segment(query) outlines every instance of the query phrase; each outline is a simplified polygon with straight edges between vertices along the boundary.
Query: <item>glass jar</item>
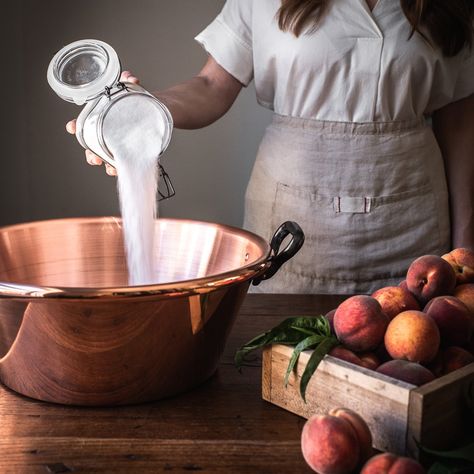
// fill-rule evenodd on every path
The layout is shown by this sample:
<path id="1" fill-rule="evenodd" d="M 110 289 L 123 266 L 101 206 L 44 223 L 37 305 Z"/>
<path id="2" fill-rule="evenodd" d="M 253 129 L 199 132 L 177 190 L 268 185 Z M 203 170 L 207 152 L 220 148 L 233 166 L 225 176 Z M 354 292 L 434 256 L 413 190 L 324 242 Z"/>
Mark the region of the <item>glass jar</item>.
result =
<path id="1" fill-rule="evenodd" d="M 58 96 L 67 101 L 80 105 L 85 105 L 77 118 L 76 127 L 76 137 L 80 144 L 94 153 L 110 165 L 115 167 L 114 157 L 106 145 L 103 134 L 103 126 L 104 120 L 118 101 L 130 94 L 140 95 L 142 100 L 146 100 L 153 104 L 156 112 L 156 119 L 164 124 L 164 138 L 162 142 L 162 149 L 158 151 L 158 156 L 162 155 L 170 143 L 173 127 L 173 121 L 170 113 L 166 106 L 141 86 L 125 82 L 120 82 L 121 66 L 118 56 L 114 49 L 106 43 L 98 40 L 81 40 L 68 44 L 56 53 L 49 64 L 47 75 L 48 83 Z M 159 185 L 160 199 L 165 199 L 174 195 L 174 189 L 168 175 L 160 164 L 159 169 L 160 180 L 164 182 L 165 186 Z"/>

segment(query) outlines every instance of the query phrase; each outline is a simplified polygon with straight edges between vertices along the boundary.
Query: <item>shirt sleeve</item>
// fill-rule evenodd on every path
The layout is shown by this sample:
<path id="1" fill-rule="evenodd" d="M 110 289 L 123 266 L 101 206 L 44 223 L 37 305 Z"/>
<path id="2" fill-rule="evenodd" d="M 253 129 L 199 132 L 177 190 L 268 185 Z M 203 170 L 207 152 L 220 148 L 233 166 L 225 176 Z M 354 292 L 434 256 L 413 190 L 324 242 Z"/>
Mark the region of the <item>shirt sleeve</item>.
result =
<path id="1" fill-rule="evenodd" d="M 249 84 L 253 77 L 252 25 L 252 6 L 253 0 L 227 0 L 221 12 L 209 26 L 205 29 L 195 38 L 203 47 L 216 61 L 222 67 L 245 86 Z"/>

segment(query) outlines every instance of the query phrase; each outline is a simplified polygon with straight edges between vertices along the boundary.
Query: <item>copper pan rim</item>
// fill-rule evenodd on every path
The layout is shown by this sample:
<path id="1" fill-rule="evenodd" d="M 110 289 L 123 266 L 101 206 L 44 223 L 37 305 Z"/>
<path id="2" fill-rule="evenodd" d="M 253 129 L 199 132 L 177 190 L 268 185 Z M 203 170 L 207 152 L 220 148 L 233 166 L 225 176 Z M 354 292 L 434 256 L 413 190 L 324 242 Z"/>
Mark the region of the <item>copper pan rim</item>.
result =
<path id="1" fill-rule="evenodd" d="M 272 253 L 269 243 L 259 236 L 249 231 L 229 225 L 200 220 L 173 218 L 159 218 L 164 222 L 175 222 L 210 226 L 245 237 L 254 242 L 262 249 L 262 256 L 243 266 L 222 273 L 212 274 L 201 278 L 139 286 L 95 287 L 84 287 L 42 286 L 19 282 L 5 282 L 0 280 L 0 299 L 18 300 L 34 302 L 69 301 L 89 301 L 132 300 L 139 299 L 144 301 L 188 296 L 207 293 L 217 289 L 245 282 L 263 274 L 269 266 Z M 7 232 L 21 228 L 26 229 L 56 222 L 88 224 L 110 224 L 121 225 L 121 217 L 78 217 L 40 220 L 0 227 L 0 232 Z"/>

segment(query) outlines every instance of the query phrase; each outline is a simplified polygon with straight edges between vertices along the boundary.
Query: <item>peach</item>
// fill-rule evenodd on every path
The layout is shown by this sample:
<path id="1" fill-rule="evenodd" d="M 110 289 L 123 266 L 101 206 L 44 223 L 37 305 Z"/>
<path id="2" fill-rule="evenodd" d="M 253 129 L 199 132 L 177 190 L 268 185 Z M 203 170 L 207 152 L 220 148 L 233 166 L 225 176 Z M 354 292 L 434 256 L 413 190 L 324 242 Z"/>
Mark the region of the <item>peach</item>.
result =
<path id="1" fill-rule="evenodd" d="M 474 356 L 468 351 L 462 348 L 454 346 L 451 346 L 441 351 L 430 365 L 429 367 L 436 376 L 440 376 L 445 375 L 474 362 Z"/>
<path id="2" fill-rule="evenodd" d="M 356 432 L 352 426 L 346 419 L 330 415 L 313 415 L 305 424 L 302 431 L 301 440 L 302 453 L 305 460 L 312 469 L 321 474 L 341 474 L 353 472 L 359 463 L 360 455 L 360 450 L 358 437 Z"/>
<path id="3" fill-rule="evenodd" d="M 400 286 L 388 286 L 376 290 L 371 296 L 377 300 L 380 304 L 384 313 L 388 316 L 390 320 L 398 314 L 406 310 L 420 310 L 420 306 L 414 296 L 406 289 Z"/>
<path id="4" fill-rule="evenodd" d="M 330 329 L 331 329 L 331 333 L 334 334 L 334 317 L 336 310 L 337 309 L 333 309 L 326 313 L 324 317 L 326 318 L 329 323 Z"/>
<path id="5" fill-rule="evenodd" d="M 454 293 L 454 296 L 461 300 L 468 308 L 473 316 L 474 314 L 474 283 L 467 283 L 456 286 Z"/>
<path id="6" fill-rule="evenodd" d="M 439 349 L 440 341 L 440 335 L 438 327 L 435 322 L 431 317 L 420 311 L 413 310 L 409 310 L 401 313 L 394 318 L 389 324 L 386 331 L 384 339 L 386 349 L 393 359 L 405 359 L 412 362 L 427 363 L 434 359 Z"/>
<path id="7" fill-rule="evenodd" d="M 348 349 L 347 349 L 342 346 L 337 346 L 330 350 L 329 355 L 330 355 L 337 358 L 351 363 L 357 365 L 361 366 L 361 361 L 359 357 L 353 352 Z"/>
<path id="8" fill-rule="evenodd" d="M 423 311 L 435 321 L 440 332 L 441 340 L 442 344 L 449 345 L 463 345 L 468 343 L 472 335 L 473 319 L 469 310 L 463 302 L 454 296 L 438 296 L 428 302 Z"/>
<path id="9" fill-rule="evenodd" d="M 381 363 L 380 359 L 379 358 L 375 353 L 371 352 L 366 352 L 368 353 L 359 354 L 359 357 L 362 362 L 362 366 L 367 368 L 371 370 L 375 370 Z"/>
<path id="10" fill-rule="evenodd" d="M 335 346 L 329 353 L 329 355 L 354 364 L 363 367 L 373 370 L 381 364 L 375 354 L 371 353 L 357 354 L 342 346 Z"/>
<path id="11" fill-rule="evenodd" d="M 456 275 L 450 264 L 444 259 L 435 255 L 425 255 L 418 258 L 411 263 L 408 269 L 406 277 L 407 287 L 410 292 L 415 296 L 422 305 L 426 304 L 429 300 L 437 296 L 452 294 L 456 285 Z"/>
<path id="12" fill-rule="evenodd" d="M 428 369 L 417 363 L 404 360 L 391 360 L 379 366 L 376 370 L 378 372 L 396 379 L 418 386 L 422 385 L 431 381 L 435 378 L 434 374 Z"/>
<path id="13" fill-rule="evenodd" d="M 457 284 L 474 283 L 474 253 L 472 250 L 465 248 L 457 248 L 442 256 L 452 267 L 455 272 Z"/>
<path id="14" fill-rule="evenodd" d="M 410 458 L 395 455 L 391 453 L 382 453 L 371 458 L 363 467 L 360 474 L 426 474 L 425 469 L 416 461 Z"/>
<path id="15" fill-rule="evenodd" d="M 469 352 L 474 355 L 474 335 L 471 339 L 463 348 Z"/>
<path id="16" fill-rule="evenodd" d="M 340 342 L 349 349 L 356 352 L 363 352 L 375 349 L 382 341 L 389 321 L 387 316 L 383 312 L 379 303 L 376 299 L 366 295 L 357 295 L 349 298 L 342 302 L 338 307 L 334 316 L 334 327 L 336 335 Z"/>
<path id="17" fill-rule="evenodd" d="M 366 462 L 372 454 L 373 451 L 372 446 L 372 436 L 369 427 L 363 418 L 355 412 L 346 408 L 336 408 L 331 410 L 330 410 L 328 414 L 346 420 L 351 425 L 355 432 L 358 440 L 360 452 L 358 465 L 361 465 Z"/>
<path id="18" fill-rule="evenodd" d="M 406 279 L 400 282 L 398 286 L 399 286 L 404 289 L 408 291 L 409 291 L 407 285 Z"/>

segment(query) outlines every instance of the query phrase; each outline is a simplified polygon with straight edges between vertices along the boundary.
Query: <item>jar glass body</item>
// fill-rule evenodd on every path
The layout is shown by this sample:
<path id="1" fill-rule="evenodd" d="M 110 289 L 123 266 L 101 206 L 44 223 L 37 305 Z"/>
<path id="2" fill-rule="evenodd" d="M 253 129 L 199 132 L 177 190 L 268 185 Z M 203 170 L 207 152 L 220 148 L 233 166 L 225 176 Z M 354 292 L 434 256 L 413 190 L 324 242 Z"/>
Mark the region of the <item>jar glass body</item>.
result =
<path id="1" fill-rule="evenodd" d="M 103 123 L 106 115 L 113 112 L 113 108 L 115 104 L 129 94 L 141 95 L 144 100 L 152 101 L 155 106 L 156 114 L 156 120 L 162 121 L 165 126 L 161 150 L 158 150 L 158 157 L 164 152 L 170 143 L 173 127 L 173 123 L 172 118 L 167 108 L 155 97 L 141 86 L 130 83 L 118 83 L 113 87 L 108 89 L 106 93 L 102 94 L 94 100 L 88 101 L 86 105 L 78 116 L 76 126 L 76 136 L 80 144 L 85 148 L 90 150 L 105 161 L 115 167 L 113 155 L 108 148 L 104 139 L 103 132 Z"/>

